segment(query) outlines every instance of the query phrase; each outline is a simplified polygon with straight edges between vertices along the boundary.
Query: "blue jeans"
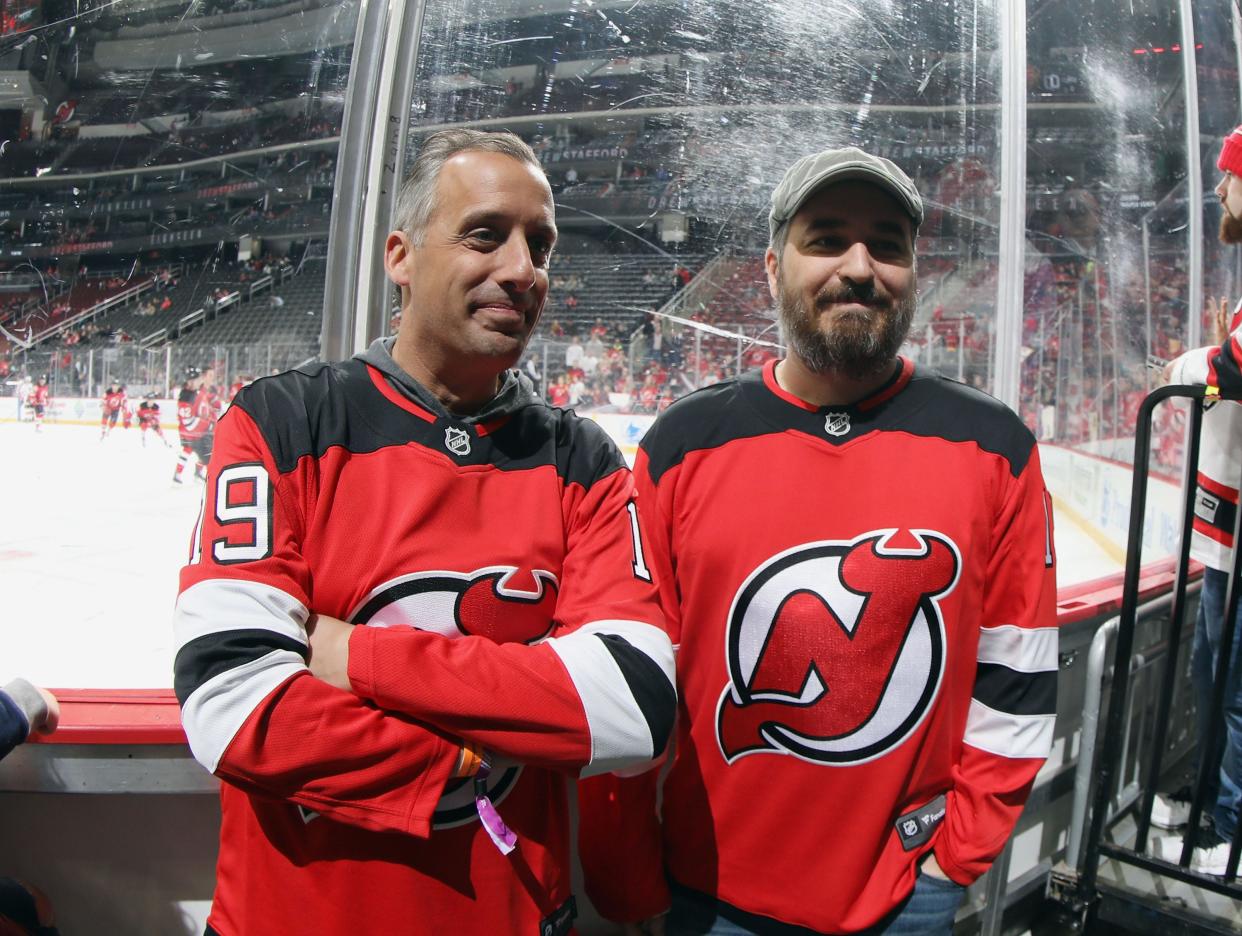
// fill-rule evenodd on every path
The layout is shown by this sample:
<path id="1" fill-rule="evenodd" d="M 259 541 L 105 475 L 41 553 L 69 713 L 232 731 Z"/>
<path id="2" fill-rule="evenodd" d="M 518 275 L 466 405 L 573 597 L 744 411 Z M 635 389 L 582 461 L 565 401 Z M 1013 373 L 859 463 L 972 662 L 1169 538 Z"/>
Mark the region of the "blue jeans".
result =
<path id="1" fill-rule="evenodd" d="M 1239 684 L 1238 660 L 1242 649 L 1242 625 L 1235 633 L 1224 699 L 1224 716 L 1225 726 L 1223 750 L 1217 752 L 1220 759 L 1219 771 L 1211 764 L 1205 809 L 1209 809 L 1218 833 L 1227 840 L 1232 840 L 1238 825 L 1239 808 L 1242 803 L 1242 688 Z M 1212 735 L 1213 719 L 1209 716 L 1224 617 L 1228 573 L 1205 567 L 1192 648 L 1191 672 L 1195 690 L 1200 756 Z M 1242 604 L 1238 616 L 1242 620 Z"/>
<path id="2" fill-rule="evenodd" d="M 947 936 L 951 933 L 956 913 L 964 898 L 965 888 L 958 884 L 919 872 L 912 894 L 887 918 L 875 927 L 865 931 L 866 936 Z M 763 936 L 778 931 L 784 934 L 811 934 L 810 930 L 776 924 L 770 928 L 759 924 L 753 928 L 732 921 L 710 912 L 705 915 L 703 904 L 687 897 L 675 888 L 666 928 L 667 936 Z"/>

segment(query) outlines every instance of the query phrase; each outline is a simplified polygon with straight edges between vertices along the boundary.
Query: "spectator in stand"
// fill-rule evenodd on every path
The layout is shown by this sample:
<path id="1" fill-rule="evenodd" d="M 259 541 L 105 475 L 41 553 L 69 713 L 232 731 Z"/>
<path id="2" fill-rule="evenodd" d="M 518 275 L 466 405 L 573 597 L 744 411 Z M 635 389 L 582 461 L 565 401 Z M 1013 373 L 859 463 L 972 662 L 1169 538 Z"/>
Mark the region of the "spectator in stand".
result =
<path id="1" fill-rule="evenodd" d="M 649 414 L 656 412 L 660 395 L 660 390 L 655 373 L 649 372 L 645 375 L 643 383 L 639 390 L 638 397 L 638 411 Z"/>
<path id="2" fill-rule="evenodd" d="M 593 357 L 598 360 L 603 358 L 605 354 L 605 348 L 603 339 L 606 334 L 606 330 L 602 333 L 593 328 L 584 348 L 586 356 Z"/>
<path id="3" fill-rule="evenodd" d="M 579 367 L 585 352 L 579 336 L 575 333 L 566 349 L 565 356 L 565 364 L 567 369 Z"/>
<path id="4" fill-rule="evenodd" d="M 583 405 L 586 387 L 582 370 L 577 370 L 572 378 L 568 388 L 569 406 L 574 407 Z"/>
<path id="5" fill-rule="evenodd" d="M 1242 403 L 1222 400 L 1204 413 L 1191 556 L 1205 565 L 1192 648 L 1191 671 L 1196 697 L 1199 759 L 1206 758 L 1208 779 L 1206 810 L 1210 810 L 1211 828 L 1200 835 L 1189 864 L 1194 871 L 1223 876 L 1242 809 L 1242 648 L 1242 629 L 1237 631 L 1226 673 L 1223 743 L 1216 743 L 1218 720 L 1210 708 L 1226 614 L 1225 599 L 1234 555 L 1233 522 L 1239 503 L 1237 480 L 1242 469 Z M 1188 351 L 1164 367 L 1165 381 L 1177 384 L 1204 384 L 1236 392 L 1242 389 L 1242 301 L 1230 313 L 1226 299 L 1210 303 L 1217 346 Z M 1217 164 L 1224 174 L 1215 190 L 1223 208 L 1218 237 L 1225 244 L 1242 245 L 1242 125 L 1225 139 Z M 1189 788 L 1169 796 L 1157 795 L 1152 812 L 1152 823 L 1169 829 L 1183 826 L 1190 817 Z M 1180 836 L 1160 841 L 1160 857 L 1178 862 L 1184 843 Z M 1242 606 L 1234 626 L 1242 625 Z"/>
<path id="6" fill-rule="evenodd" d="M 17 678 L 0 689 L 0 760 L 33 734 L 48 735 L 56 730 L 60 718 L 59 702 L 51 692 L 35 686 L 26 680 Z M 0 877 L 0 933 L 15 936 L 53 936 L 57 933 L 50 905 L 43 894 L 29 885 L 14 879 Z"/>

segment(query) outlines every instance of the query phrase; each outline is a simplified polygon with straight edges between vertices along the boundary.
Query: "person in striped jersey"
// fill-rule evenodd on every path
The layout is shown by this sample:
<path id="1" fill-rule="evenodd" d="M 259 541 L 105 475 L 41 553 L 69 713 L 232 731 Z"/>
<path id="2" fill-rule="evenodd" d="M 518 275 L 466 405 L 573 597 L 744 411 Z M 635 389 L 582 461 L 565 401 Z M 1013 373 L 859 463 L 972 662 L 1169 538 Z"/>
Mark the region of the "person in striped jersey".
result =
<path id="1" fill-rule="evenodd" d="M 1214 737 L 1211 703 L 1225 617 L 1228 577 L 1233 561 L 1233 533 L 1239 497 L 1238 480 L 1242 472 L 1242 403 L 1219 400 L 1204 412 L 1190 555 L 1205 566 L 1193 638 L 1191 663 L 1196 702 L 1197 727 L 1202 755 L 1203 739 Z M 1213 753 L 1204 807 L 1211 826 L 1200 835 L 1191 858 L 1192 870 L 1223 876 L 1242 807 L 1242 689 L 1239 685 L 1238 659 L 1242 656 L 1242 640 L 1234 639 L 1225 698 L 1223 741 Z M 1208 385 L 1236 396 L 1242 392 L 1242 302 L 1230 309 L 1227 300 L 1215 299 L 1209 303 L 1216 345 L 1189 350 L 1167 364 L 1163 374 L 1167 383 Z M 1219 237 L 1224 244 L 1242 244 L 1242 126 L 1225 137 L 1217 163 L 1223 175 L 1215 190 L 1222 207 Z M 1187 824 L 1191 810 L 1190 785 L 1170 794 L 1156 794 L 1151 818 L 1154 825 L 1168 829 L 1181 829 Z M 1172 862 L 1179 862 L 1184 839 L 1179 835 L 1159 840 L 1158 855 Z"/>
<path id="2" fill-rule="evenodd" d="M 986 871 L 1006 843 L 1053 740 L 1058 663 L 1052 518 L 1034 437 L 1012 412 L 991 397 L 916 366 L 898 354 L 913 315 L 916 284 L 914 242 L 924 211 L 916 187 L 896 165 L 853 148 L 816 153 L 791 166 L 772 197 L 767 273 L 789 351 L 759 371 L 696 392 L 672 405 L 642 440 L 634 471 L 650 534 L 648 556 L 677 652 L 680 716 L 657 815 L 657 771 L 581 782 L 581 844 L 588 893 L 604 915 L 636 931 L 686 934 L 949 933 L 966 886 Z"/>

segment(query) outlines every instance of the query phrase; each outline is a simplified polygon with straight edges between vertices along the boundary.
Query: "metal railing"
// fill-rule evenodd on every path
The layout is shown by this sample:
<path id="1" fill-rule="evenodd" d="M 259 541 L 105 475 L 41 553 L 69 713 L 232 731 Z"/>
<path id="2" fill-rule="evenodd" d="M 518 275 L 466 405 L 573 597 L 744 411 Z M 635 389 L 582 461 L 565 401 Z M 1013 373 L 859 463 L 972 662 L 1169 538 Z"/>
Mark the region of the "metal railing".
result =
<path id="1" fill-rule="evenodd" d="M 1122 914 L 1132 932 L 1166 933 L 1170 924 L 1166 889 L 1154 881 L 1179 882 L 1242 901 L 1242 885 L 1236 880 L 1241 840 L 1235 836 L 1223 878 L 1191 870 L 1191 860 L 1201 835 L 1200 823 L 1213 772 L 1219 769 L 1225 695 L 1240 594 L 1238 589 L 1239 555 L 1235 549 L 1227 587 L 1224 618 L 1211 697 L 1211 730 L 1198 739 L 1197 778 L 1179 860 L 1172 863 L 1147 852 L 1157 787 L 1172 765 L 1166 762 L 1172 709 L 1178 682 L 1180 650 L 1186 642 L 1185 624 L 1190 586 L 1190 544 L 1197 500 L 1197 478 L 1205 399 L 1218 397 L 1203 386 L 1168 386 L 1150 393 L 1140 407 L 1136 432 L 1128 547 L 1120 614 L 1115 627 L 1115 649 L 1112 684 L 1107 698 L 1107 717 L 1098 752 L 1087 752 L 1088 739 L 1084 731 L 1083 757 L 1094 784 L 1085 834 L 1073 841 L 1066 860 L 1077 864 L 1054 875 L 1051 892 L 1078 926 L 1092 918 L 1119 919 Z M 1172 593 L 1164 597 L 1170 615 L 1164 633 L 1159 689 L 1149 751 L 1133 789 L 1118 792 L 1123 764 L 1135 762 L 1128 747 L 1134 734 L 1126 721 L 1134 703 L 1132 688 L 1135 671 L 1153 664 L 1134 653 L 1141 604 L 1140 583 L 1154 412 L 1158 405 L 1169 400 L 1190 400 L 1181 517 L 1181 538 Z M 1153 877 L 1152 892 L 1113 886 L 1099 877 L 1103 863 L 1148 871 Z M 1199 913 L 1199 921 L 1186 921 L 1196 913 L 1184 907 L 1178 910 L 1179 932 L 1218 932 L 1222 922 L 1210 913 Z M 1242 511 L 1235 511 L 1233 530 L 1236 543 Z M 1133 821 L 1133 842 L 1127 846 L 1129 827 L 1120 825 L 1126 819 Z"/>

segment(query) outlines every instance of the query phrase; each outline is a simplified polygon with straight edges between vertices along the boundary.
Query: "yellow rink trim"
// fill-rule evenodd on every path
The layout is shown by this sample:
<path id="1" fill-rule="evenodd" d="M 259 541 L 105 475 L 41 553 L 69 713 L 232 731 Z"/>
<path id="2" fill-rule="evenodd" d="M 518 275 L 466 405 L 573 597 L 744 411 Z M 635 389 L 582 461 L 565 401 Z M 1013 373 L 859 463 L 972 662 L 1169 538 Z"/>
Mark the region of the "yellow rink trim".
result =
<path id="1" fill-rule="evenodd" d="M 1126 560 L 1126 551 L 1102 533 L 1082 516 L 1077 510 L 1055 494 L 1051 494 L 1054 512 L 1065 517 L 1072 523 L 1110 558 L 1115 562 L 1124 567 Z"/>

